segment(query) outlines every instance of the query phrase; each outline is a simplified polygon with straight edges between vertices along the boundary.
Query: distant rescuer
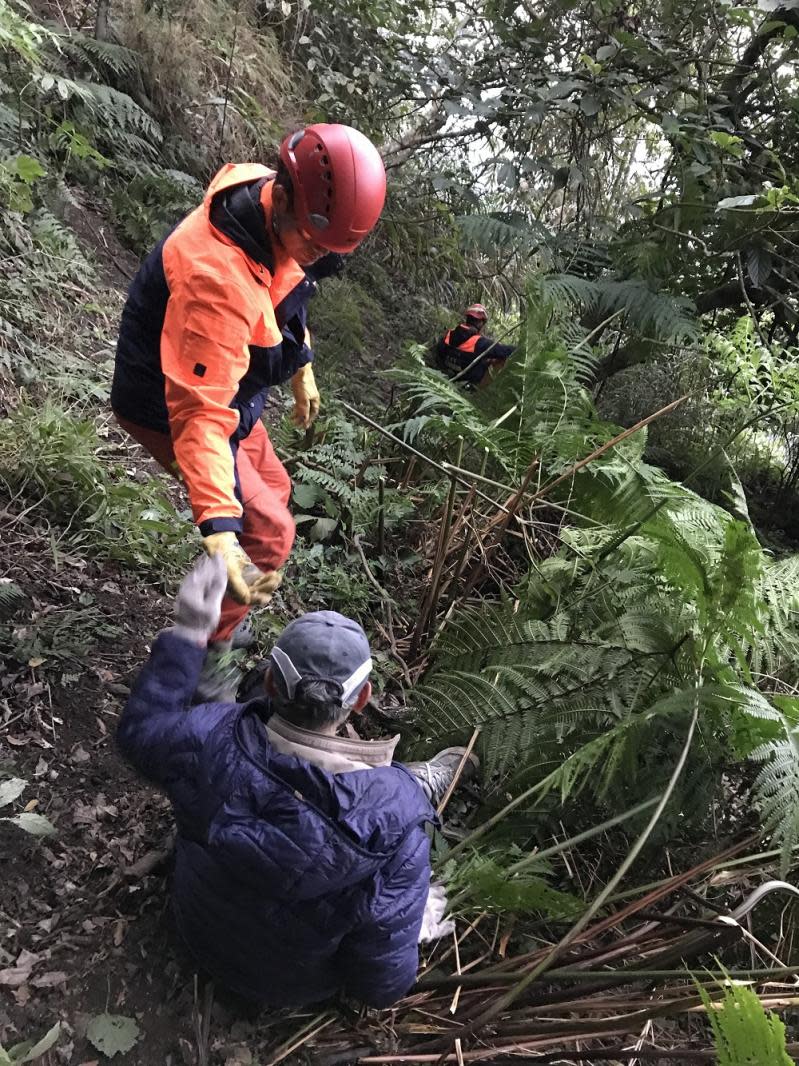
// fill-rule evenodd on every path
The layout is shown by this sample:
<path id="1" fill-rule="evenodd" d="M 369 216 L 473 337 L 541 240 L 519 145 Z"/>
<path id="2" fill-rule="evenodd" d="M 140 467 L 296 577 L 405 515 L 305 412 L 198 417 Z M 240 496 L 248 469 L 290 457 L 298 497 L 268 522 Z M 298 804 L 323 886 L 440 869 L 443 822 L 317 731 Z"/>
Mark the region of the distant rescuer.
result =
<path id="1" fill-rule="evenodd" d="M 275 643 L 261 696 L 244 704 L 210 703 L 189 707 L 204 658 L 208 636 L 215 631 L 226 583 L 224 563 L 218 555 L 202 559 L 184 580 L 176 600 L 176 625 L 158 636 L 121 717 L 116 742 L 129 763 L 170 797 L 177 825 L 173 902 L 178 929 L 198 964 L 227 989 L 252 1002 L 277 1006 L 312 1003 L 342 992 L 375 1007 L 386 1007 L 405 995 L 416 978 L 419 940 L 436 938 L 454 930 L 451 922 L 442 922 L 445 903 L 442 886 L 430 886 L 429 840 L 424 827 L 437 818 L 433 809 L 453 780 L 465 749 L 449 748 L 425 763 L 392 763 L 396 740 L 359 741 L 336 736 L 337 729 L 370 699 L 371 653 L 366 635 L 357 623 L 329 610 L 305 614 L 288 625 Z"/>
<path id="2" fill-rule="evenodd" d="M 478 302 L 466 308 L 463 322 L 448 332 L 437 342 L 436 353 L 439 367 L 451 377 L 458 376 L 458 381 L 469 387 L 475 387 L 489 382 L 492 370 L 504 364 L 513 354 L 514 347 L 500 344 L 483 334 L 488 317 L 485 307 Z"/>
<path id="3" fill-rule="evenodd" d="M 341 124 L 315 124 L 284 138 L 277 173 L 257 164 L 227 164 L 215 176 L 201 204 L 177 225 L 145 259 L 132 283 L 122 316 L 110 402 L 119 424 L 167 470 L 185 480 L 194 517 L 209 554 L 223 557 L 228 577 L 227 594 L 198 689 L 198 698 L 232 697 L 235 688 L 227 660 L 233 634 L 253 604 L 268 602 L 294 541 L 295 525 L 288 508 L 291 481 L 274 451 L 261 419 L 268 387 L 290 381 L 295 401 L 293 420 L 306 428 L 317 416 L 320 402 L 311 363 L 313 357 L 306 325 L 306 304 L 316 285 L 304 270 L 328 253 L 351 253 L 376 224 L 385 201 L 386 181 L 382 160 L 373 144 L 357 130 Z"/>

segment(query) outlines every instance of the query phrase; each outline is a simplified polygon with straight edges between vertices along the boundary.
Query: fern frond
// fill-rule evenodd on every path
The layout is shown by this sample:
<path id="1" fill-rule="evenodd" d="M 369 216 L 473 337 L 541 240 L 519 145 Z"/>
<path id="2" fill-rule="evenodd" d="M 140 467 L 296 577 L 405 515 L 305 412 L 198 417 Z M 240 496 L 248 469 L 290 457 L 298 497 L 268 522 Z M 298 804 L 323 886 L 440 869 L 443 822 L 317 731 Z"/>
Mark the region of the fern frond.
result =
<path id="1" fill-rule="evenodd" d="M 787 670 L 792 684 L 797 680 L 797 664 L 799 660 L 799 556 L 793 555 L 777 561 L 765 560 L 759 584 L 758 593 L 761 609 L 762 631 L 758 639 L 752 640 L 749 650 L 752 672 L 757 675 L 764 674 L 778 676 Z"/>
<path id="2" fill-rule="evenodd" d="M 698 334 L 693 305 L 685 298 L 654 290 L 643 281 L 602 279 L 593 280 L 568 274 L 547 276 L 543 281 L 544 292 L 551 298 L 562 299 L 591 311 L 601 320 L 622 311 L 631 325 L 640 333 L 675 342 L 690 340 Z"/>
<path id="3" fill-rule="evenodd" d="M 75 79 L 59 79 L 62 89 L 69 97 L 73 97 L 90 114 L 96 131 L 112 143 L 118 155 L 127 156 L 130 161 L 155 159 L 159 147 L 163 142 L 163 133 L 158 123 L 127 94 L 108 85 Z"/>
<path id="4" fill-rule="evenodd" d="M 791 1066 L 794 1061 L 787 1052 L 785 1026 L 774 1012 L 766 1012 L 757 994 L 749 987 L 729 982 L 720 1005 L 713 1002 L 704 987 L 699 984 L 698 989 L 712 1028 L 718 1059 L 718 1066 Z"/>
<path id="5" fill-rule="evenodd" d="M 414 698 L 420 708 L 423 717 L 433 720 L 438 715 L 439 728 L 454 733 L 461 733 L 479 723 L 503 714 L 513 714 L 517 708 L 487 677 L 460 671 L 454 671 L 447 674 L 445 683 L 434 677 L 422 688 L 415 689 Z"/>
<path id="6" fill-rule="evenodd" d="M 0 617 L 5 618 L 11 617 L 26 601 L 28 597 L 18 584 L 8 578 L 2 578 L 0 581 Z"/>
<path id="7" fill-rule="evenodd" d="M 754 797 L 766 830 L 773 833 L 781 848 L 782 873 L 787 873 L 792 857 L 793 849 L 799 842 L 799 727 L 785 720 L 783 740 L 761 746 L 752 753 L 752 759 L 765 763 L 754 783 Z"/>
<path id="8" fill-rule="evenodd" d="M 62 32 L 58 33 L 58 40 L 63 51 L 75 62 L 84 62 L 92 69 L 95 75 L 106 78 L 113 77 L 118 79 L 135 77 L 141 70 L 140 56 L 133 50 L 117 43 L 97 39 L 92 36 L 77 32 Z"/>
<path id="9" fill-rule="evenodd" d="M 529 255 L 539 247 L 552 241 L 553 235 L 543 224 L 533 219 L 527 219 L 516 214 L 494 212 L 490 214 L 474 214 L 458 217 L 457 223 L 468 244 L 472 245 L 488 255 L 505 254 L 509 252 L 517 252 Z"/>
<path id="10" fill-rule="evenodd" d="M 582 901 L 570 894 L 555 890 L 538 874 L 528 871 L 510 876 L 492 856 L 475 852 L 456 863 L 454 859 L 444 865 L 443 874 L 451 898 L 457 894 L 460 905 L 466 902 L 482 910 L 510 912 L 518 914 L 542 913 L 553 919 L 567 919 L 576 917 L 584 907 Z"/>

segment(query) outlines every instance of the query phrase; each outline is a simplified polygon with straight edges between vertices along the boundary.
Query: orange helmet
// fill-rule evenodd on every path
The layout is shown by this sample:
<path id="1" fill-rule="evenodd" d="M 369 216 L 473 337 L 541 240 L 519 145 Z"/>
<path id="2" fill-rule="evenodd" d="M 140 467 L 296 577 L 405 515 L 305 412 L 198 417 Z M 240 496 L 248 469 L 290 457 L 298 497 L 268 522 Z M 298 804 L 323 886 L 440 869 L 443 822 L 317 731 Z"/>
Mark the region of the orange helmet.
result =
<path id="1" fill-rule="evenodd" d="M 467 307 L 465 313 L 465 317 L 474 319 L 485 323 L 488 318 L 487 312 L 484 306 L 478 302 Z"/>

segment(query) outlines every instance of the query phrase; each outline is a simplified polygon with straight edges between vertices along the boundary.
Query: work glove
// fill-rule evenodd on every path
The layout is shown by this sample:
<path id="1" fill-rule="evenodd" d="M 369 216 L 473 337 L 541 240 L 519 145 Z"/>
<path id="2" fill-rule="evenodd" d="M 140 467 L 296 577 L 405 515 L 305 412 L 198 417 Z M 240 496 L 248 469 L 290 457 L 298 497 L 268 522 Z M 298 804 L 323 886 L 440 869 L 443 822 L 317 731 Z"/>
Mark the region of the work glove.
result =
<path id="1" fill-rule="evenodd" d="M 183 580 L 176 598 L 174 612 L 176 624 L 173 631 L 183 638 L 197 644 L 206 645 L 210 636 L 216 629 L 219 621 L 221 606 L 227 583 L 227 575 L 224 561 L 220 554 L 206 558 L 201 558 Z"/>
<path id="2" fill-rule="evenodd" d="M 320 395 L 315 382 L 312 364 L 308 363 L 299 369 L 291 379 L 291 385 L 295 402 L 291 420 L 299 427 L 308 429 L 318 415 L 320 407 Z"/>
<path id="3" fill-rule="evenodd" d="M 236 535 L 232 530 L 208 535 L 204 539 L 204 547 L 209 556 L 220 556 L 224 562 L 227 574 L 227 589 L 232 598 L 242 605 L 262 605 L 269 602 L 272 594 L 279 585 L 283 576 L 277 571 L 262 572 L 252 562 L 241 546 Z"/>
<path id="4" fill-rule="evenodd" d="M 448 902 L 444 885 L 434 881 L 430 886 L 423 916 L 422 925 L 418 939 L 420 943 L 435 940 L 454 933 L 455 929 L 455 923 L 453 919 L 443 920 L 448 906 Z"/>

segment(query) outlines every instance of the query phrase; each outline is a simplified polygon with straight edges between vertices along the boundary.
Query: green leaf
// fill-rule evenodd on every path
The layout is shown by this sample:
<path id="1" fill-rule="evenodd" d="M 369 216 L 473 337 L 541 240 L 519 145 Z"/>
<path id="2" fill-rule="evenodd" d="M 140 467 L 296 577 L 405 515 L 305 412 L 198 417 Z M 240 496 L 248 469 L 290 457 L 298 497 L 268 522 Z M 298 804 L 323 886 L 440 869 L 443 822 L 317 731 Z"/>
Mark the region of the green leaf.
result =
<path id="1" fill-rule="evenodd" d="M 516 169 L 512 162 L 504 162 L 500 167 L 498 173 L 498 180 L 501 184 L 510 189 L 515 189 L 518 184 Z"/>
<path id="2" fill-rule="evenodd" d="M 338 526 L 339 520 L 335 518 L 319 517 L 311 530 L 310 537 L 313 542 L 320 542 L 329 538 Z"/>
<path id="3" fill-rule="evenodd" d="M 740 208 L 749 207 L 756 203 L 760 198 L 760 194 L 749 194 L 740 196 L 728 197 L 723 199 L 716 204 L 716 211 L 725 210 L 731 210 Z"/>
<path id="4" fill-rule="evenodd" d="M 708 138 L 719 148 L 728 153 L 737 157 L 741 157 L 743 150 L 743 143 L 740 137 L 723 131 L 711 131 Z"/>
<path id="5" fill-rule="evenodd" d="M 543 913 L 555 919 L 575 918 L 584 908 L 582 902 L 573 895 L 555 890 L 539 876 L 529 874 L 510 876 L 490 857 L 475 853 L 466 863 L 459 867 L 455 876 L 451 878 L 452 888 L 463 888 L 472 905 L 480 909 L 495 909 L 520 914 L 535 912 Z"/>
<path id="6" fill-rule="evenodd" d="M 586 94 L 581 98 L 580 107 L 584 114 L 590 117 L 595 115 L 602 109 L 602 102 L 595 96 L 591 94 Z"/>
<path id="7" fill-rule="evenodd" d="M 16 778 L 12 777 L 4 781 L 0 782 L 0 807 L 4 806 L 12 802 L 21 795 L 28 783 L 25 779 Z"/>
<path id="8" fill-rule="evenodd" d="M 30 186 L 38 178 L 43 176 L 47 173 L 45 169 L 35 158 L 22 154 L 17 156 L 6 164 L 7 168 L 21 180 Z"/>
<path id="9" fill-rule="evenodd" d="M 58 1040 L 60 1033 L 60 1020 L 38 1041 L 33 1044 L 21 1057 L 15 1055 L 12 1061 L 15 1063 L 28 1063 L 34 1061 L 52 1048 Z M 2 1066 L 3 1059 L 0 1057 L 0 1066 Z"/>
<path id="10" fill-rule="evenodd" d="M 93 1018 L 87 1028 L 86 1034 L 87 1038 L 95 1048 L 109 1057 L 130 1051 L 140 1037 L 140 1030 L 134 1019 L 129 1017 L 104 1013 Z"/>
<path id="11" fill-rule="evenodd" d="M 755 287 L 761 287 L 767 279 L 771 273 L 773 260 L 769 249 L 756 245 L 749 248 L 746 253 L 746 266 L 749 277 Z"/>
<path id="12" fill-rule="evenodd" d="M 324 493 L 320 486 L 311 483 L 299 482 L 294 485 L 293 492 L 294 499 L 298 507 L 304 510 L 310 509 L 323 497 Z"/>
<path id="13" fill-rule="evenodd" d="M 30 812 L 24 812 L 12 817 L 5 817 L 0 820 L 8 822 L 16 825 L 31 835 L 39 837 L 56 835 L 57 831 L 54 825 L 45 816 Z"/>

